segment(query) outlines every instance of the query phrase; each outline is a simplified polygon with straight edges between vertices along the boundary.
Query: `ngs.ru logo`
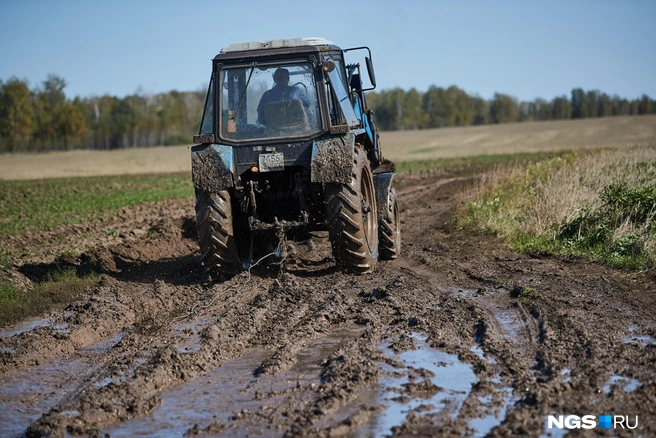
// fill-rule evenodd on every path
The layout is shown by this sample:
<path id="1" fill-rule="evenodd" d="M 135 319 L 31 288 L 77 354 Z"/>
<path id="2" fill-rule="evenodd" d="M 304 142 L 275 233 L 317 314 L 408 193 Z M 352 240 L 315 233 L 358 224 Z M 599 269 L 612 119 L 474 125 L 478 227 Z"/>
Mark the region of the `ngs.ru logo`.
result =
<path id="1" fill-rule="evenodd" d="M 631 425 L 629 416 L 615 415 L 602 415 L 598 417 L 591 415 L 585 415 L 581 417 L 574 415 L 570 415 L 566 416 L 562 415 L 557 416 L 549 415 L 547 421 L 547 429 L 557 428 L 560 429 L 592 429 L 596 428 L 605 429 L 615 429 L 620 428 L 636 429 L 638 426 L 638 415 L 635 416 L 635 421 Z"/>

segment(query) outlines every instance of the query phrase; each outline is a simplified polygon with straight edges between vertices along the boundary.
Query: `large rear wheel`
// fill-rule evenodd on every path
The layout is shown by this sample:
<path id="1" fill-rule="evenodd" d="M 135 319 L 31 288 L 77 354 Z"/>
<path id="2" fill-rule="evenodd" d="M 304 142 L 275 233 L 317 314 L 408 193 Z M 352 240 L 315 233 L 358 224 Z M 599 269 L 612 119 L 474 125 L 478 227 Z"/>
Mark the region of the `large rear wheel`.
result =
<path id="1" fill-rule="evenodd" d="M 337 263 L 352 272 L 361 273 L 369 273 L 375 270 L 378 257 L 378 227 L 375 194 L 371 169 L 365 151 L 358 147 L 354 156 L 351 182 L 347 184 L 331 184 L 326 188 L 327 204 L 326 214 L 332 250 Z"/>
<path id="2" fill-rule="evenodd" d="M 217 280 L 232 276 L 245 268 L 251 257 L 251 240 L 245 232 L 235 232 L 236 224 L 231 203 L 231 197 L 228 191 L 223 190 L 215 193 L 198 192 L 196 198 L 196 212 L 198 239 L 201 252 L 201 260 L 211 278 Z"/>

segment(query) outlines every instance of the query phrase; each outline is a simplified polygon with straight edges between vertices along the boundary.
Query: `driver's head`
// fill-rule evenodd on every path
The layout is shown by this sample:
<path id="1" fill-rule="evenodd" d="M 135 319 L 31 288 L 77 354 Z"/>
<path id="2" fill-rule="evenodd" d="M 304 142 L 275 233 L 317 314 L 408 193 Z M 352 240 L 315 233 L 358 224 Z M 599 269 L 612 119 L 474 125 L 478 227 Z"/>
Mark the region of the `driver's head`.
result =
<path id="1" fill-rule="evenodd" d="M 276 84 L 280 84 L 284 85 L 288 84 L 290 75 L 288 70 L 284 68 L 279 68 L 274 72 L 273 77 L 274 81 Z"/>

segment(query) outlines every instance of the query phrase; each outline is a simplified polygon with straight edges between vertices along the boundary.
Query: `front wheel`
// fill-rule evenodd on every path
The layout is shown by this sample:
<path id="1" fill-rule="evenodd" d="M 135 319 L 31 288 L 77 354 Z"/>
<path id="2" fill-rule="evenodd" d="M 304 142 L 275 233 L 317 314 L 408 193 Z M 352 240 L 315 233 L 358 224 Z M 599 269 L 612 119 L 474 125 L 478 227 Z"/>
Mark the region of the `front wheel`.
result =
<path id="1" fill-rule="evenodd" d="M 377 263 L 378 255 L 378 227 L 375 194 L 371 169 L 365 151 L 357 148 L 353 162 L 351 182 L 347 184 L 331 184 L 327 186 L 326 191 L 327 208 L 326 215 L 332 251 L 337 263 L 352 272 L 361 273 L 369 273 L 374 271 Z"/>
<path id="2" fill-rule="evenodd" d="M 231 276 L 243 270 L 250 260 L 251 256 L 251 240 L 246 233 L 235 232 L 236 225 L 229 191 L 222 190 L 214 193 L 199 192 L 196 197 L 196 212 L 198 239 L 201 252 L 201 260 L 211 278 L 215 280 Z"/>

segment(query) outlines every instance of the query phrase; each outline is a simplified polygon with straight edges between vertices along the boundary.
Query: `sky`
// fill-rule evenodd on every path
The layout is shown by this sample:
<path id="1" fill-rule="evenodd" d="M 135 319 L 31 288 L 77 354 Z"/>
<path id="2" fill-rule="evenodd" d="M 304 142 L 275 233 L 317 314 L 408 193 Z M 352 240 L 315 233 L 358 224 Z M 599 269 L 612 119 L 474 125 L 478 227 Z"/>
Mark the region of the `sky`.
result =
<path id="1" fill-rule="evenodd" d="M 497 91 L 524 100 L 569 96 L 573 88 L 593 89 L 631 99 L 646 94 L 656 99 L 656 0 L 470 0 L 466 1 L 400 0 L 259 1 L 191 0 L 186 1 L 148 0 L 78 1 L 70 0 L 0 0 L 0 80 L 5 81 L 14 76 L 28 81 L 30 88 L 40 86 L 50 73 L 65 78 L 67 98 L 109 95 L 120 97 L 136 93 L 149 94 L 173 91 L 197 91 L 206 89 L 211 71 L 211 59 L 230 43 L 301 37 L 323 37 L 342 47 L 370 46 L 379 91 L 398 87 L 425 91 L 431 86 L 445 87 L 456 85 L 470 94 L 490 99 Z"/>

